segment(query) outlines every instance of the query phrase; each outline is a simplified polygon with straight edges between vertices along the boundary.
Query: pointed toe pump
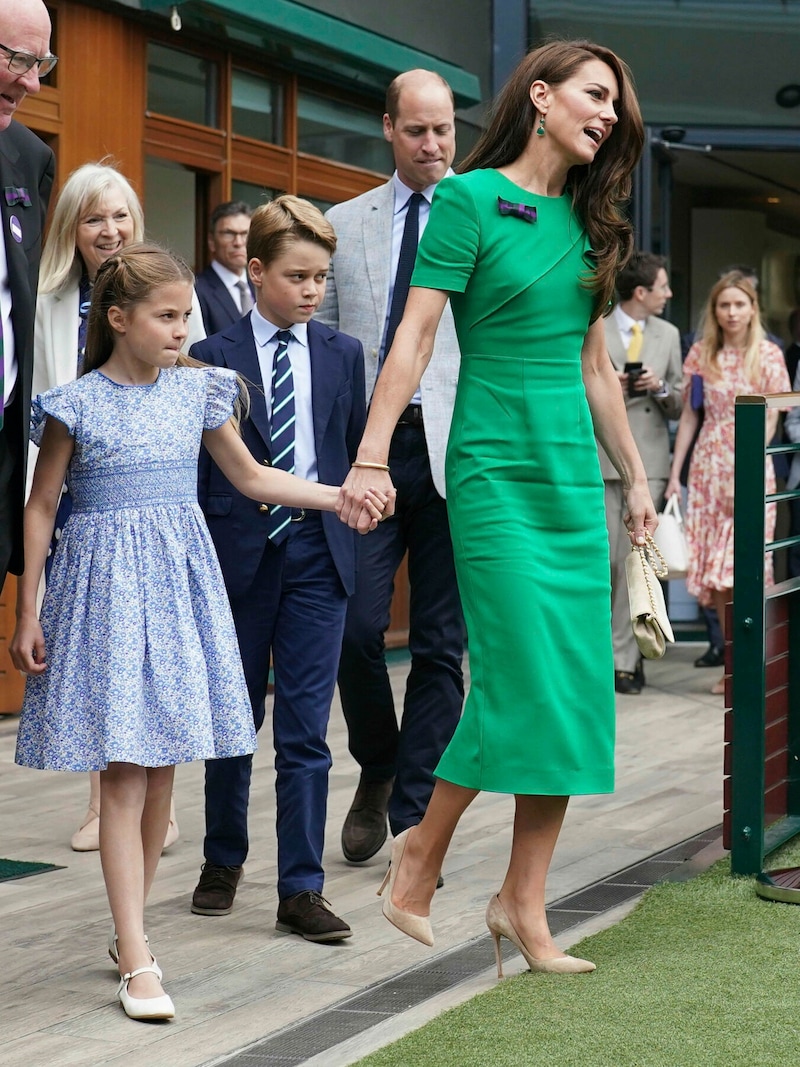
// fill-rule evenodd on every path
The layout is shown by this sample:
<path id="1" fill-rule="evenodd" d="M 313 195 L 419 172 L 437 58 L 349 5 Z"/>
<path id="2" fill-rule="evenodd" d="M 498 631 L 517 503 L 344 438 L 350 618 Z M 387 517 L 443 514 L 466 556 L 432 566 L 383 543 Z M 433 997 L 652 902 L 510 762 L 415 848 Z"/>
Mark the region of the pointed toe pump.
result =
<path id="1" fill-rule="evenodd" d="M 386 919 L 402 932 L 429 947 L 435 945 L 429 918 L 404 911 L 396 907 L 392 901 L 392 893 L 396 877 L 404 852 L 410 832 L 415 828 L 411 826 L 396 837 L 392 845 L 390 866 L 378 891 L 379 896 L 385 893 L 382 902 L 382 912 Z"/>
<path id="2" fill-rule="evenodd" d="M 505 937 L 514 944 L 523 956 L 532 972 L 559 974 L 569 974 L 590 973 L 597 969 L 593 962 L 567 955 L 541 959 L 531 955 L 518 935 L 497 895 L 494 895 L 489 902 L 486 913 L 486 924 L 493 938 L 499 979 L 503 977 L 501 948 L 500 943 L 501 936 Z"/>

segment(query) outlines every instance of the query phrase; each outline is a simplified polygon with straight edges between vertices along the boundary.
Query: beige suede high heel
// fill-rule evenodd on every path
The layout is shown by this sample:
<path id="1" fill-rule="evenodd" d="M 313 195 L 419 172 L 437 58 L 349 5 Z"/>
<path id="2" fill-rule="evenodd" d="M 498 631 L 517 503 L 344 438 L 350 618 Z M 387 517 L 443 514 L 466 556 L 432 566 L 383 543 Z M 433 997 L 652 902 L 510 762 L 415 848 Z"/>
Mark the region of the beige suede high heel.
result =
<path id="1" fill-rule="evenodd" d="M 393 841 L 389 868 L 377 893 L 380 897 L 388 887 L 382 902 L 382 914 L 400 931 L 430 947 L 435 944 L 429 918 L 404 911 L 396 907 L 392 901 L 392 892 L 397 873 L 402 860 L 409 833 L 416 827 L 410 827 L 397 836 Z"/>
<path id="2" fill-rule="evenodd" d="M 531 971 L 556 974 L 568 974 L 589 973 L 596 970 L 596 965 L 592 962 L 567 955 L 542 959 L 531 956 L 518 935 L 499 899 L 498 895 L 494 895 L 489 902 L 486 912 L 486 923 L 493 938 L 499 979 L 503 977 L 501 948 L 499 943 L 502 935 L 515 945 L 529 965 Z"/>

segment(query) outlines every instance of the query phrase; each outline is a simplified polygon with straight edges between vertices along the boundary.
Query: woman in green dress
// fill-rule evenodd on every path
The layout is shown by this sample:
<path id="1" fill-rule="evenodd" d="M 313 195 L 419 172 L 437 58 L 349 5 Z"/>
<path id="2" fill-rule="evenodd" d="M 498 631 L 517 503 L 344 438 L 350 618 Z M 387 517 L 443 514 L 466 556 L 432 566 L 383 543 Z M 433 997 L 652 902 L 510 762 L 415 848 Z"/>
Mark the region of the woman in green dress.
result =
<path id="1" fill-rule="evenodd" d="M 446 465 L 448 505 L 459 585 L 468 631 L 471 685 L 461 721 L 436 770 L 437 782 L 424 819 L 395 839 L 383 908 L 386 917 L 407 934 L 431 945 L 430 903 L 448 843 L 462 813 L 480 789 L 513 793 L 516 801 L 511 857 L 504 883 L 486 911 L 498 954 L 501 934 L 517 945 L 533 970 L 569 973 L 594 970 L 594 963 L 563 955 L 552 940 L 545 912 L 545 879 L 570 795 L 613 791 L 614 707 L 609 565 L 603 494 L 595 433 L 614 462 L 627 489 L 627 529 L 638 544 L 657 523 L 643 467 L 630 433 L 619 383 L 606 349 L 601 315 L 610 303 L 616 275 L 630 254 L 633 234 L 621 211 L 643 140 L 642 120 L 627 68 L 611 51 L 588 42 L 553 42 L 523 59 L 496 102 L 491 122 L 458 174 L 439 182 L 419 252 L 403 320 L 377 385 L 357 460 L 340 498 L 340 517 L 354 525 L 366 485 L 392 488 L 386 463 L 392 430 L 430 359 L 436 327 L 448 297 L 454 314 L 462 360 Z"/>

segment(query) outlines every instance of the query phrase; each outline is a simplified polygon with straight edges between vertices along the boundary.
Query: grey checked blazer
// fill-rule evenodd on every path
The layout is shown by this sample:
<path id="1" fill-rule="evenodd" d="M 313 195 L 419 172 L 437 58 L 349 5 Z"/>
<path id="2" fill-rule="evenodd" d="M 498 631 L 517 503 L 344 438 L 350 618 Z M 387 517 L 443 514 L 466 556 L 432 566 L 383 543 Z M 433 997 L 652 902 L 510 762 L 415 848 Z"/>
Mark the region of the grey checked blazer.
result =
<path id="1" fill-rule="evenodd" d="M 627 413 L 632 433 L 650 480 L 668 479 L 670 467 L 670 450 L 668 420 L 678 418 L 682 407 L 681 394 L 682 372 L 679 331 L 675 326 L 655 316 L 647 318 L 640 355 L 641 363 L 652 368 L 655 374 L 664 381 L 669 390 L 669 395 L 659 400 L 649 393 L 635 398 L 625 397 Z M 617 370 L 622 371 L 626 360 L 626 352 L 613 314 L 604 319 L 607 348 L 612 362 Z M 619 475 L 602 447 L 598 444 L 602 475 L 605 481 L 619 480 Z"/>
<path id="2" fill-rule="evenodd" d="M 389 182 L 329 210 L 326 214 L 336 231 L 338 242 L 329 273 L 326 295 L 316 316 L 321 322 L 359 339 L 364 347 L 367 401 L 371 398 L 376 378 L 378 354 L 387 313 L 394 206 L 393 184 Z M 438 329 L 432 358 L 421 382 L 425 434 L 433 480 L 439 494 L 445 496 L 444 460 L 454 403 L 460 359 L 452 313 L 448 302 Z"/>

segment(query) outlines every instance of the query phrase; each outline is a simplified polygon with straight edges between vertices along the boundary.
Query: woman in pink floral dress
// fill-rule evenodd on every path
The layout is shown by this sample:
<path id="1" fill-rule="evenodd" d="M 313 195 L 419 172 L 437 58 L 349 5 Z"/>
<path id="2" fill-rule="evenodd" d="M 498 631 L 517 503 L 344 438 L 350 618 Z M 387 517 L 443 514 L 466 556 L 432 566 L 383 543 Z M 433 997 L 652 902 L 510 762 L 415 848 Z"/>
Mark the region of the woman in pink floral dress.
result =
<path id="1" fill-rule="evenodd" d="M 702 383 L 703 424 L 693 451 L 689 470 L 686 530 L 690 558 L 686 589 L 704 605 L 715 606 L 724 629 L 725 605 L 732 597 L 733 576 L 734 411 L 736 395 L 784 392 L 791 388 L 782 353 L 777 346 L 767 341 L 760 319 L 757 295 L 749 279 L 737 271 L 724 275 L 712 288 L 706 305 L 701 336 L 688 353 L 684 366 L 684 404 L 677 434 L 666 498 L 680 491 L 679 475 L 699 423 L 699 387 Z M 766 538 L 772 540 L 775 524 L 775 503 L 766 508 Z M 767 414 L 767 441 L 774 436 L 779 412 L 771 409 Z M 767 492 L 775 492 L 775 475 L 771 459 L 766 460 Z M 767 555 L 765 581 L 772 583 L 772 559 Z M 720 679 L 711 692 L 722 693 L 724 688 Z"/>

